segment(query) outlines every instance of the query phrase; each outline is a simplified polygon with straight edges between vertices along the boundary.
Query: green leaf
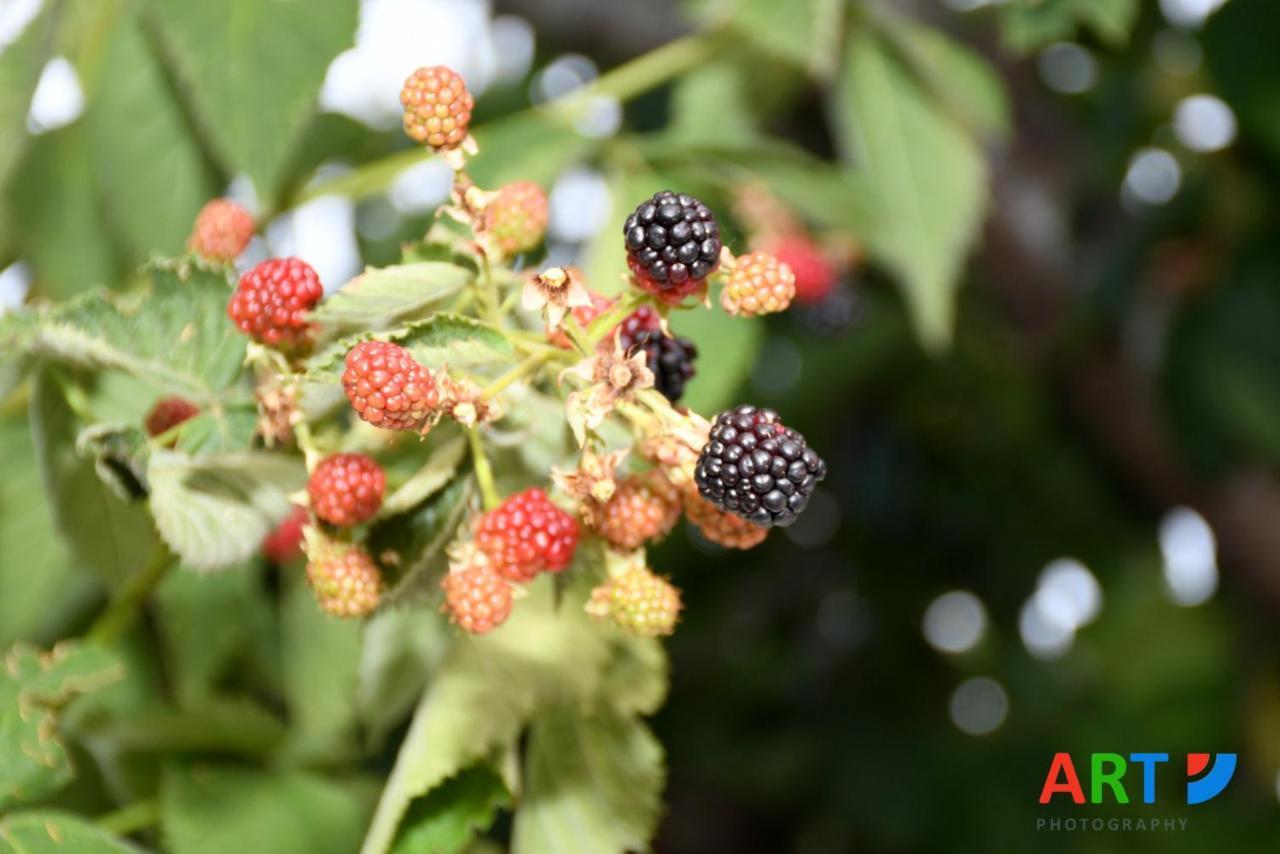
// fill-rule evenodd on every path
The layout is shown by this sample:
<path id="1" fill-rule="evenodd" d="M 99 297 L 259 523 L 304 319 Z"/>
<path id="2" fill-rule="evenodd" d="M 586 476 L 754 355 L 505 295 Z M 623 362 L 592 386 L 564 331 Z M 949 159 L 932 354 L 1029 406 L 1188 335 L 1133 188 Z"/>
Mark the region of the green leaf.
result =
<path id="1" fill-rule="evenodd" d="M 151 487 L 150 506 L 159 533 L 186 565 L 199 571 L 230 567 L 257 553 L 263 538 L 294 509 L 287 496 L 305 485 L 307 473 L 300 459 L 267 452 L 247 452 L 198 458 L 163 449 L 153 450 L 148 467 L 148 480 Z"/>
<path id="2" fill-rule="evenodd" d="M 31 100 L 42 71 L 52 51 L 55 20 L 55 3 L 46 3 L 34 19 L 29 22 L 19 37 L 0 51 L 0 187 L 4 186 L 22 154 L 28 141 L 27 122 Z"/>
<path id="3" fill-rule="evenodd" d="M 114 232 L 128 245 L 130 260 L 141 261 L 156 251 L 168 254 L 181 252 L 199 208 L 214 193 L 217 184 L 191 131 L 174 91 L 149 45 L 141 16 L 133 13 L 120 16 L 104 47 L 90 94 L 85 120 L 91 139 L 90 152 L 96 182 L 102 193 L 105 211 Z"/>
<path id="4" fill-rule="evenodd" d="M 248 652 L 255 637 L 272 618 L 259 591 L 263 583 L 256 561 L 217 573 L 200 573 L 182 568 L 167 574 L 155 594 L 155 615 L 158 632 L 164 643 L 166 669 L 179 705 L 190 707 L 207 700 L 238 658 Z"/>
<path id="5" fill-rule="evenodd" d="M 79 458 L 91 460 L 99 479 L 119 498 L 127 503 L 146 495 L 145 472 L 149 449 L 145 433 L 138 426 L 98 423 L 86 427 L 76 438 L 74 448 Z"/>
<path id="6" fill-rule="evenodd" d="M 155 536 L 144 505 L 123 501 L 98 475 L 94 460 L 80 457 L 76 451 L 76 440 L 84 426 L 68 405 L 60 382 L 46 369 L 37 374 L 33 382 L 30 404 L 30 421 L 44 488 L 59 534 L 72 550 L 78 565 L 92 569 L 103 580 L 113 584 L 143 566 L 154 552 Z"/>
<path id="7" fill-rule="evenodd" d="M 491 825 L 498 810 L 510 806 L 511 798 L 501 777 L 485 764 L 468 768 L 412 803 L 402 822 L 391 850 L 395 854 L 456 854 L 465 850 L 476 834 L 485 830 Z"/>
<path id="8" fill-rule="evenodd" d="M 967 128 L 987 136 L 998 138 L 1006 136 L 1011 128 L 1010 108 L 1002 80 L 992 65 L 979 53 L 940 31 L 895 17 L 887 19 L 891 22 L 889 31 L 901 53 L 924 84 Z"/>
<path id="9" fill-rule="evenodd" d="M 439 312 L 426 319 L 413 322 L 389 332 L 352 335 L 337 341 L 325 348 L 308 362 L 306 380 L 312 383 L 340 383 L 346 355 L 353 346 L 361 341 L 374 339 L 394 342 L 408 348 L 418 361 L 431 368 L 449 367 L 462 369 L 510 362 L 514 355 L 514 348 L 502 332 L 488 325 L 461 315 Z"/>
<path id="10" fill-rule="evenodd" d="M 182 394 L 199 403 L 209 402 L 239 377 L 246 344 L 224 314 L 230 291 L 224 274 L 187 265 L 159 266 L 151 267 L 151 287 L 129 297 L 98 291 L 52 307 L 24 312 L 25 322 L 11 345 L 53 361 L 78 367 L 121 371 L 147 381 L 168 392 Z"/>
<path id="11" fill-rule="evenodd" d="M 819 77 L 831 77 L 836 70 L 843 33 L 845 6 L 844 0 L 793 0 L 783 3 L 776 0 L 738 0 L 726 18 L 731 26 L 748 38 L 757 49 L 790 62 Z"/>
<path id="12" fill-rule="evenodd" d="M 57 533 L 49 505 L 41 496 L 40 472 L 30 429 L 24 417 L 0 418 L 0 459 L 5 460 L 5 475 L 0 480 L 0 647 L 6 647 L 18 639 L 28 639 L 42 630 L 61 609 L 60 599 L 76 589 L 78 579 L 70 550 Z"/>
<path id="13" fill-rule="evenodd" d="M 603 708 L 589 714 L 576 707 L 560 706 L 542 711 L 534 718 L 526 758 L 526 783 L 514 824 L 512 854 L 540 854 L 544 852 L 594 854 L 647 850 L 658 823 L 665 772 L 662 747 L 640 720 Z"/>
<path id="14" fill-rule="evenodd" d="M 375 751 L 380 749 L 389 733 L 408 719 L 432 672 L 453 634 L 452 628 L 431 612 L 423 609 L 400 608 L 381 611 L 366 622 L 359 673 L 359 683 L 355 699 L 361 723 L 366 734 L 366 748 Z"/>
<path id="15" fill-rule="evenodd" d="M 177 449 L 192 455 L 211 454 L 248 450 L 252 444 L 253 438 L 259 422 L 257 407 L 250 403 L 234 404 L 214 404 L 182 424 L 177 435 Z"/>
<path id="16" fill-rule="evenodd" d="M 672 118 L 665 135 L 680 145 L 728 142 L 738 144 L 759 136 L 759 131 L 752 114 L 753 106 L 745 70 L 740 62 L 726 58 L 708 63 L 677 79 L 673 88 L 671 110 Z"/>
<path id="17" fill-rule="evenodd" d="M 272 203 L 278 195 L 288 159 L 315 110 L 315 100 L 330 61 L 353 42 L 357 4 L 354 0 L 220 0 L 194 3 L 183 0 L 148 0 L 154 14 L 160 43 L 198 124 L 227 174 L 247 172 L 264 200 Z"/>
<path id="18" fill-rule="evenodd" d="M 715 354 L 716 366 L 714 372 L 704 371 L 696 374 L 689 384 L 681 403 L 698 412 L 717 412 L 733 402 L 742 384 L 749 374 L 764 339 L 764 323 L 759 319 L 733 317 L 717 309 L 673 312 L 670 318 L 671 331 L 694 340 L 700 353 Z"/>
<path id="19" fill-rule="evenodd" d="M 898 274 L 920 338 L 927 348 L 936 350 L 948 344 L 953 323 L 955 296 L 966 255 L 979 234 L 988 198 L 988 167 L 977 144 L 954 120 L 947 116 L 888 48 L 874 36 L 859 32 L 852 37 L 836 96 L 835 111 L 844 157 L 857 168 L 857 180 L 869 198 L 874 218 L 863 238 L 872 257 Z"/>
<path id="20" fill-rule="evenodd" d="M 532 181 L 547 188 L 565 168 L 578 161 L 595 146 L 596 141 L 583 137 L 566 122 L 538 112 L 522 112 L 487 123 L 474 131 L 480 151 L 467 165 L 468 174 L 481 186 L 496 187 L 517 180 Z"/>
<path id="21" fill-rule="evenodd" d="M 58 851 L 67 854 L 140 854 L 144 851 L 125 840 L 114 837 L 74 814 L 51 810 L 13 812 L 0 820 L 0 842 L 5 843 L 13 854 L 51 854 Z"/>
<path id="22" fill-rule="evenodd" d="M 476 274 L 465 267 L 449 263 L 429 261 L 382 268 L 369 268 L 322 302 L 312 314 L 312 319 L 327 332 L 345 333 L 356 330 L 376 330 L 385 328 L 397 321 L 420 314 L 455 295 L 474 280 Z"/>
<path id="23" fill-rule="evenodd" d="M 72 779 L 73 769 L 66 749 L 58 735 L 58 710 L 76 696 L 93 691 L 122 677 L 123 669 L 118 660 L 102 648 L 66 642 L 46 653 L 24 644 L 15 645 L 6 652 L 0 672 L 0 810 L 16 802 L 33 800 L 55 792 Z"/>
<path id="24" fill-rule="evenodd" d="M 669 669 L 667 655 L 661 642 L 651 638 L 641 638 L 618 632 L 613 644 L 608 664 L 602 675 L 600 696 L 620 712 L 631 714 L 653 714 L 662 706 L 667 696 Z"/>
<path id="25" fill-rule="evenodd" d="M 608 650 L 605 639 L 581 610 L 585 594 L 555 607 L 551 579 L 541 578 L 527 586 L 528 596 L 519 601 L 507 623 L 485 636 L 458 635 L 418 706 L 363 847 L 365 854 L 387 852 L 409 804 L 460 771 L 514 740 L 525 722 L 538 707 L 583 699 L 595 693 Z"/>
<path id="26" fill-rule="evenodd" d="M 252 700 L 209 696 L 190 709 L 178 709 L 156 702 L 130 707 L 127 712 L 81 724 L 77 728 L 95 748 L 95 756 L 104 750 L 111 753 L 198 754 L 214 753 L 260 759 L 275 752 L 286 736 L 286 731 L 281 721 Z"/>
<path id="27" fill-rule="evenodd" d="M 40 295 L 60 300 L 115 281 L 122 266 L 115 249 L 113 237 L 101 212 L 101 201 L 92 190 L 96 179 L 91 156 L 92 145 L 85 123 L 76 123 L 34 139 L 15 172 L 7 199 L 13 212 L 13 235 L 23 257 L 30 262 L 36 274 L 33 290 Z"/>
<path id="28" fill-rule="evenodd" d="M 1270 36 L 1280 24 L 1280 8 L 1266 0 L 1234 0 L 1214 13 L 1205 27 L 1202 38 L 1207 68 L 1218 91 L 1238 117 L 1244 133 L 1267 146 L 1273 160 L 1280 151 L 1280 112 L 1276 108 L 1276 93 L 1280 83 L 1280 57 Z"/>
<path id="29" fill-rule="evenodd" d="M 361 654 L 363 627 L 360 621 L 335 618 L 320 610 L 314 593 L 299 575 L 288 580 L 281 609 L 282 657 L 284 665 L 284 684 L 290 722 L 288 754 L 293 758 L 307 757 L 330 762 L 357 755 L 355 737 L 357 715 L 355 698 Z"/>
<path id="30" fill-rule="evenodd" d="M 419 469 L 384 500 L 379 511 L 379 516 L 385 517 L 407 512 L 444 488 L 452 479 L 467 451 L 467 441 L 465 437 L 459 436 L 449 440 L 434 450 Z"/>
<path id="31" fill-rule="evenodd" d="M 439 581 L 447 567 L 445 550 L 465 516 L 472 499 L 473 484 L 469 476 L 456 480 L 433 498 L 410 512 L 381 519 L 370 530 L 368 540 L 370 551 L 394 569 L 392 582 L 380 601 L 381 607 L 434 604 L 440 600 Z"/>
<path id="32" fill-rule="evenodd" d="M 302 772 L 270 772 L 227 765 L 198 765 L 171 769 L 165 776 L 160 794 L 163 837 L 171 854 L 222 854 L 235 851 L 269 851 L 273 854 L 348 854 L 358 846 L 360 830 L 368 819 L 363 802 L 345 787 L 318 776 Z"/>
<path id="33" fill-rule="evenodd" d="M 1008 48 L 1018 53 L 1029 53 L 1056 41 L 1074 38 L 1077 26 L 1088 26 L 1103 41 L 1114 47 L 1124 46 L 1136 21 L 1140 8 L 1138 0 L 1017 0 L 1002 5 L 999 10 L 1002 39 Z"/>

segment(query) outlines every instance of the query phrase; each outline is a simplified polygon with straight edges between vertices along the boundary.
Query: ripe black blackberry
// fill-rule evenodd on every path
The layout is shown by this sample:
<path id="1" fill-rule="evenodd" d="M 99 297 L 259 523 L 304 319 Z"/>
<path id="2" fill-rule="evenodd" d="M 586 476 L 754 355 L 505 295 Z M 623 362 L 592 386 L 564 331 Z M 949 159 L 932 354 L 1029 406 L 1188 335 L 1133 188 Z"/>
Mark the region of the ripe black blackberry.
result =
<path id="1" fill-rule="evenodd" d="M 695 362 L 698 352 L 694 342 L 686 338 L 663 335 L 659 315 L 650 306 L 641 306 L 618 325 L 618 333 L 621 346 L 629 354 L 638 350 L 644 351 L 646 363 L 655 376 L 655 388 L 674 404 L 681 398 L 686 384 L 696 373 Z"/>
<path id="2" fill-rule="evenodd" d="M 806 506 L 817 483 L 826 476 L 826 466 L 798 432 L 781 424 L 776 413 L 749 405 L 743 405 L 717 415 L 712 425 L 708 442 L 702 449 L 695 468 L 695 480 L 700 494 L 718 507 L 763 527 L 790 525 Z"/>
<path id="3" fill-rule="evenodd" d="M 624 233 L 629 265 L 640 287 L 673 305 L 700 288 L 708 275 L 717 269 L 722 246 L 717 222 L 709 208 L 695 198 L 667 190 L 658 193 L 638 206 L 625 222 Z"/>

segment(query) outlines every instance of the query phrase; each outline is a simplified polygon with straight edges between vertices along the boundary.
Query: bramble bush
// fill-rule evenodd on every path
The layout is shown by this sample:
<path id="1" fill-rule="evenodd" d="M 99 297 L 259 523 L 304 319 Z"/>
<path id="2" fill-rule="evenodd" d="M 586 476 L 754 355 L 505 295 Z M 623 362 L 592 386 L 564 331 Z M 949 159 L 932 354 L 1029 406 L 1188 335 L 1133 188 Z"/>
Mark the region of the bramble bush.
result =
<path id="1" fill-rule="evenodd" d="M 771 410 L 740 404 L 737 394 L 763 339 L 761 316 L 788 312 L 818 335 L 888 341 L 899 314 L 860 318 L 870 278 L 893 282 L 921 350 L 940 354 L 954 335 L 957 286 L 989 205 L 989 151 L 1010 129 L 1003 86 L 989 63 L 940 31 L 879 2 L 706 3 L 704 29 L 627 63 L 554 103 L 471 124 L 482 111 L 456 73 L 435 65 L 410 74 L 401 96 L 412 149 L 311 109 L 327 63 L 351 40 L 353 2 L 236 4 L 256 26 L 226 27 L 227 3 L 49 3 L 0 59 L 0 180 L 6 187 L 3 232 L 36 271 L 36 298 L 0 319 L 0 441 L 9 469 L 0 490 L 0 642 L 11 643 L 0 684 L 0 839 L 20 850 L 132 850 L 128 836 L 170 851 L 467 851 L 503 843 L 518 852 L 647 850 L 662 814 L 664 752 L 644 721 L 665 702 L 669 668 L 660 639 L 679 629 L 681 585 L 647 554 L 685 518 L 724 568 L 801 513 L 817 481 L 840 473 Z M 373 200 L 406 168 L 432 156 L 453 167 L 451 196 L 429 219 L 363 249 L 378 262 L 336 290 L 296 257 L 246 261 L 246 249 L 269 218 L 327 194 Z M 609 179 L 616 208 L 577 268 L 546 260 L 547 184 L 568 165 L 596 158 Z M 1124 39 L 1137 3 L 1027 2 L 1002 3 L 998 19 L 1007 45 L 1025 52 L 1086 28 L 1106 43 Z M 21 128 L 41 66 L 55 48 L 71 55 L 87 86 L 84 120 L 36 139 Z M 670 83 L 669 120 L 660 129 L 599 140 L 578 131 L 598 99 L 631 100 Z M 823 99 L 831 137 L 807 146 L 770 133 L 771 119 L 811 105 Z M 246 175 L 259 194 L 259 216 L 218 193 L 232 175 Z M 318 166 L 341 156 L 357 166 L 316 176 Z"/>

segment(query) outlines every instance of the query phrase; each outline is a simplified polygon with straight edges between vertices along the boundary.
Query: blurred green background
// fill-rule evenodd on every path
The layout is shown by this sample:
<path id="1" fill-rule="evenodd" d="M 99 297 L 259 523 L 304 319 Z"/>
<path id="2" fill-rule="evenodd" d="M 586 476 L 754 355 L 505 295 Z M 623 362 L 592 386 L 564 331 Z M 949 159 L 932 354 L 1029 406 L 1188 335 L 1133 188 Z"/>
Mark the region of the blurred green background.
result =
<path id="1" fill-rule="evenodd" d="M 672 641 L 674 691 L 654 725 L 667 749 L 671 783 L 658 851 L 1274 851 L 1280 844 L 1280 230 L 1280 6 L 1270 0 L 862 0 L 598 3 L 593 0 L 318 0 L 311 2 L 0 0 L 0 302 L 64 298 L 98 284 L 125 287 L 149 255 L 180 252 L 195 213 L 210 196 L 231 194 L 268 222 L 246 260 L 299 253 L 332 289 L 420 235 L 448 190 L 449 170 L 411 150 L 398 128 L 397 89 L 409 68 L 439 62 L 461 70 L 477 93 L 478 181 L 537 180 L 553 192 L 549 258 L 582 264 L 594 286 L 609 290 L 621 271 L 620 219 L 642 197 L 667 184 L 703 196 L 741 237 L 731 210 L 743 183 L 761 182 L 826 242 L 861 248 L 834 300 L 751 326 L 703 313 L 676 321 L 703 353 L 689 403 L 705 413 L 742 399 L 776 408 L 826 456 L 832 473 L 801 522 L 748 554 L 724 553 L 682 531 L 652 559 L 686 591 L 687 615 Z M 7 430 L 0 524 L 0 646 L 20 637 L 48 641 L 83 621 L 98 584 L 75 573 L 55 543 L 34 554 L 17 534 L 49 528 L 41 510 L 12 511 L 39 479 L 26 433 Z M 1053 753 L 1070 750 L 1083 768 L 1090 752 L 1169 751 L 1156 806 L 1041 807 L 1036 801 Z M 1238 752 L 1241 766 L 1226 793 L 1202 807 L 1182 805 L 1181 752 Z M 1189 817 L 1183 833 L 1036 832 L 1044 817 Z M 575 106 L 567 117 L 542 105 L 567 96 Z"/>

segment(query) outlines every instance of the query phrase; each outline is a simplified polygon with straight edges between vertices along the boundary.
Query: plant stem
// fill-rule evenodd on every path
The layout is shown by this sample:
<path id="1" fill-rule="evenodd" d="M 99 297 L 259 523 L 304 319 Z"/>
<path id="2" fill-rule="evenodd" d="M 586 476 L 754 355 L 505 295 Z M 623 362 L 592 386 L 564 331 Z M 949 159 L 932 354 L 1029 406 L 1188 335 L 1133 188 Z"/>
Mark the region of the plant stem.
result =
<path id="1" fill-rule="evenodd" d="M 481 253 L 481 262 L 480 296 L 488 317 L 488 321 L 496 328 L 501 329 L 503 325 L 499 294 L 492 272 L 488 255 Z"/>
<path id="2" fill-rule="evenodd" d="M 511 384 L 534 371 L 551 358 L 551 354 L 545 350 L 531 354 L 494 380 L 482 390 L 483 395 L 490 398 L 499 393 Z"/>
<path id="3" fill-rule="evenodd" d="M 133 624 L 151 592 L 165 576 L 174 563 L 174 557 L 166 545 L 161 544 L 148 564 L 125 579 L 115 592 L 107 608 L 92 625 L 86 635 L 87 640 L 106 645 L 115 641 Z"/>
<path id="4" fill-rule="evenodd" d="M 500 500 L 490 463 L 484 451 L 478 427 L 468 427 L 468 435 L 476 478 L 481 492 L 482 502 L 485 510 L 490 510 L 495 508 L 500 504 Z"/>
<path id="5" fill-rule="evenodd" d="M 666 82 L 697 66 L 714 54 L 720 45 L 720 36 L 714 32 L 687 36 L 670 42 L 604 73 L 594 83 L 551 104 L 525 110 L 511 115 L 505 120 L 515 120 L 537 113 L 566 120 L 572 119 L 576 111 L 596 97 L 611 97 L 625 102 Z M 318 183 L 297 193 L 286 207 L 296 206 L 323 195 L 340 195 L 359 198 L 385 190 L 403 170 L 434 156 L 430 149 L 415 147 L 375 160 L 341 176 Z"/>
<path id="6" fill-rule="evenodd" d="M 570 340 L 582 355 L 589 358 L 594 352 L 594 344 L 589 341 L 583 330 L 571 313 L 566 315 L 562 324 L 562 328 Z"/>
<path id="7" fill-rule="evenodd" d="M 157 798 L 139 801 L 98 817 L 94 822 L 100 829 L 112 835 L 121 836 L 128 836 L 158 824 L 161 817 L 160 805 Z"/>

